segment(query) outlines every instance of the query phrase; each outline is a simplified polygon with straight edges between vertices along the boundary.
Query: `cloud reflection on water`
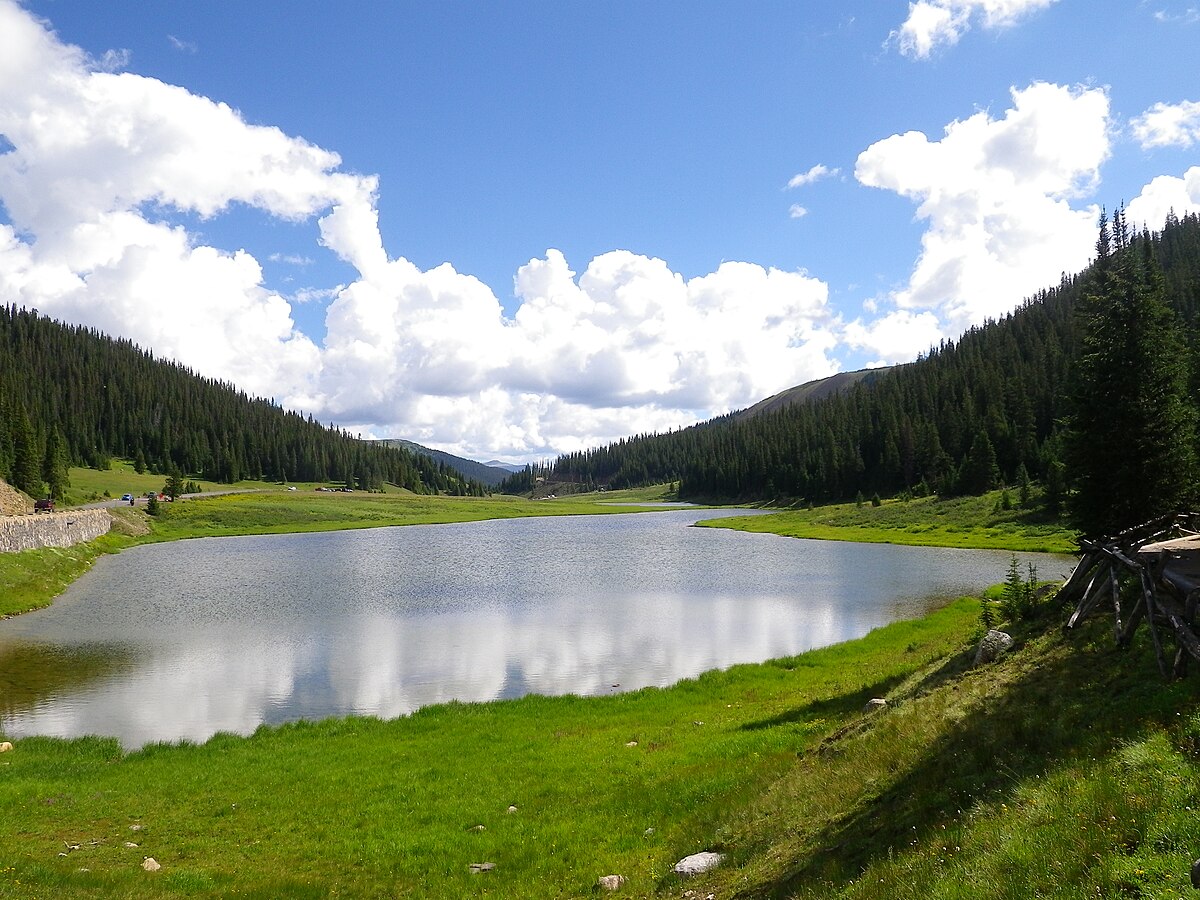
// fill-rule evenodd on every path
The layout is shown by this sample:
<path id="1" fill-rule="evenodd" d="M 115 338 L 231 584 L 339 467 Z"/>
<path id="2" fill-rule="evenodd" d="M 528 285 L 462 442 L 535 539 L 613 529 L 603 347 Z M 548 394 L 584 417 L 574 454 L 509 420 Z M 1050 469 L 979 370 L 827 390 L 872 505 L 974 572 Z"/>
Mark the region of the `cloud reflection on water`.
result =
<path id="1" fill-rule="evenodd" d="M 219 730 L 247 734 L 261 724 L 351 714 L 397 717 L 426 705 L 454 700 L 485 701 L 530 693 L 594 695 L 670 683 L 716 668 L 779 657 L 863 634 L 877 625 L 925 611 L 929 594 L 947 595 L 1002 579 L 1009 554 L 810 542 L 683 527 L 703 514 L 682 512 L 501 522 L 261 538 L 206 540 L 137 548 L 103 562 L 50 608 L 0 624 L 0 641 L 34 640 L 79 648 L 106 640 L 130 648 L 121 671 L 57 691 L 35 705 L 0 718 L 5 734 L 115 735 L 129 748 L 153 741 L 204 740 Z"/>

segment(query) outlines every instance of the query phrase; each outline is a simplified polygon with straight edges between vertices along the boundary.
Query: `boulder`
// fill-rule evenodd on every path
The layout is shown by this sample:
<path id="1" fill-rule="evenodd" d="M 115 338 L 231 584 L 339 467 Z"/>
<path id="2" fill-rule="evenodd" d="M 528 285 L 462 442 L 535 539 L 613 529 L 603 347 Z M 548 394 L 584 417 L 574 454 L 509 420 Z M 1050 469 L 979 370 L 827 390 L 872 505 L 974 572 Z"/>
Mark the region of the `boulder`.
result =
<path id="1" fill-rule="evenodd" d="M 868 701 L 864 708 L 864 712 L 870 713 L 887 707 L 887 700 L 882 698 L 873 698 Z"/>
<path id="2" fill-rule="evenodd" d="M 157 872 L 163 867 L 152 857 L 145 857 L 141 867 L 148 872 Z"/>
<path id="3" fill-rule="evenodd" d="M 684 877 L 688 877 L 704 873 L 720 865 L 724 858 L 724 854 L 709 851 L 705 851 L 687 856 L 675 864 L 673 872 Z"/>
<path id="4" fill-rule="evenodd" d="M 989 630 L 979 644 L 974 662 L 976 666 L 992 662 L 999 658 L 1004 652 L 1012 647 L 1014 642 L 1011 636 L 1004 632 L 996 630 Z"/>
<path id="5" fill-rule="evenodd" d="M 617 874 L 612 874 L 599 877 L 597 887 L 604 890 L 613 891 L 619 890 L 625 884 L 625 878 Z"/>

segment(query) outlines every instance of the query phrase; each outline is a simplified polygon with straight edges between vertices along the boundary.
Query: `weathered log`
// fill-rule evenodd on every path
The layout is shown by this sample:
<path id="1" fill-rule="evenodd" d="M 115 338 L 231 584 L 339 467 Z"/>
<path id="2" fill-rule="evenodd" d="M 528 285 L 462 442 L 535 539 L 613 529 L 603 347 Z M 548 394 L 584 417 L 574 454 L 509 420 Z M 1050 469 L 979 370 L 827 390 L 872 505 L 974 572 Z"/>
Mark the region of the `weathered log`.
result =
<path id="1" fill-rule="evenodd" d="M 1138 572 L 1146 605 L 1146 616 L 1150 631 L 1160 673 L 1164 679 L 1168 676 L 1167 667 L 1156 620 L 1158 613 L 1153 583 L 1144 567 L 1139 567 Z"/>
<path id="2" fill-rule="evenodd" d="M 1132 611 L 1129 619 L 1126 623 L 1118 641 L 1118 647 L 1124 649 L 1128 647 L 1132 640 L 1133 635 L 1146 615 L 1146 608 L 1143 596 L 1139 595 Z"/>
<path id="3" fill-rule="evenodd" d="M 1119 645 L 1122 632 L 1122 620 L 1119 591 L 1119 585 L 1115 569 L 1110 566 L 1109 571 L 1110 586 L 1115 618 L 1114 633 L 1114 639 Z"/>
<path id="4" fill-rule="evenodd" d="M 1072 574 L 1056 595 L 1056 599 L 1061 605 L 1076 604 L 1079 598 L 1086 593 L 1085 586 L 1090 583 L 1088 579 L 1093 569 L 1103 561 L 1103 555 L 1096 550 L 1088 553 L 1080 560 Z"/>
<path id="5" fill-rule="evenodd" d="M 1066 629 L 1072 629 L 1092 612 L 1098 604 L 1103 586 L 1106 580 L 1104 569 L 1096 569 L 1083 592 L 1082 598 L 1066 624 Z M 1108 570 L 1108 575 L 1112 573 L 1111 565 Z"/>

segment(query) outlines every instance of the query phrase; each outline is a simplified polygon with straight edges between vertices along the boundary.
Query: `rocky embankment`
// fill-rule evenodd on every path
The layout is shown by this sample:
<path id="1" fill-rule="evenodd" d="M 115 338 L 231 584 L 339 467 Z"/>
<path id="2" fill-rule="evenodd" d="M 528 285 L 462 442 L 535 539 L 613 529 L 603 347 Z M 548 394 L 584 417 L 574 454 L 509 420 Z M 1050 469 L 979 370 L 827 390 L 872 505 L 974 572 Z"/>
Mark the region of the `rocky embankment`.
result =
<path id="1" fill-rule="evenodd" d="M 108 532 L 112 524 L 112 518 L 106 509 L 73 510 L 53 513 L 33 514 L 33 502 L 26 496 L 0 479 L 0 552 L 11 552 L 48 547 L 66 547 L 94 539 Z"/>
<path id="2" fill-rule="evenodd" d="M 112 517 L 106 509 L 91 509 L 0 517 L 0 552 L 13 552 L 48 547 L 66 547 L 92 540 L 108 532 L 112 524 Z"/>

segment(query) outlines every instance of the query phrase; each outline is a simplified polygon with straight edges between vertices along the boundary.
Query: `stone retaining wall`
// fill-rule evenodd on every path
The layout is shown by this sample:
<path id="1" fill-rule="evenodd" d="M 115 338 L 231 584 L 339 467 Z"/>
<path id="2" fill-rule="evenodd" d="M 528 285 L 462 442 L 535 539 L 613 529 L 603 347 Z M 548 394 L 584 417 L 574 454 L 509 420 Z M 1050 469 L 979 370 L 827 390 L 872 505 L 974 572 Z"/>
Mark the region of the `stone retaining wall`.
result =
<path id="1" fill-rule="evenodd" d="M 92 540 L 108 532 L 112 523 L 112 517 L 105 508 L 48 513 L 0 517 L 0 552 L 14 552 L 45 547 L 65 547 Z"/>

